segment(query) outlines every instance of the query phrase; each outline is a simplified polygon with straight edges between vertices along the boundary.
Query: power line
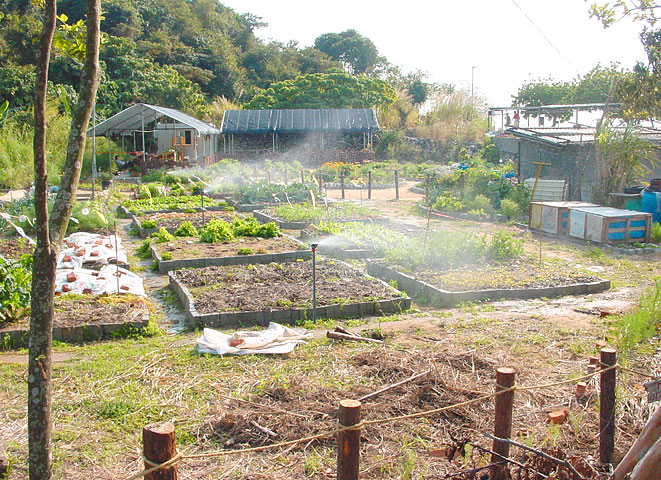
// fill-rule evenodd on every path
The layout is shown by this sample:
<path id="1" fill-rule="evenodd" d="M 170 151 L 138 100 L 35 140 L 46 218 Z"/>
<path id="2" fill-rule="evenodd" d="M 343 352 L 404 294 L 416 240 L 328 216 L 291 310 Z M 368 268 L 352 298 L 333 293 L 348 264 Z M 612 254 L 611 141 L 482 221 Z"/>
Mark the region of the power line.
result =
<path id="1" fill-rule="evenodd" d="M 580 71 L 551 41 L 544 33 L 527 14 L 519 5 L 515 0 L 512 0 L 512 2 L 521 12 L 546 41 L 572 68 L 580 75 Z"/>

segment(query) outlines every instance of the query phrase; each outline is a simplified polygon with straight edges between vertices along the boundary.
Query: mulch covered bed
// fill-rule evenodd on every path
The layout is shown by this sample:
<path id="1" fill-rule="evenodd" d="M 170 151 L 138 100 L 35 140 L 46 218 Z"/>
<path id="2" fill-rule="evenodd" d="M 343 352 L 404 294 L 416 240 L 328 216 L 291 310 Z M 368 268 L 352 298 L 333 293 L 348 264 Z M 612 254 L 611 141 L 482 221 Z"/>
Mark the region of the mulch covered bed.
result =
<path id="1" fill-rule="evenodd" d="M 301 244 L 287 237 L 260 238 L 252 237 L 246 237 L 231 241 L 216 243 L 205 243 L 201 242 L 197 239 L 185 238 L 176 238 L 172 242 L 152 244 L 161 256 L 166 252 L 172 255 L 171 259 L 176 260 L 198 258 L 223 257 L 239 255 L 239 250 L 246 249 L 250 249 L 252 253 L 245 253 L 252 255 L 279 253 L 295 251 L 300 249 Z"/>
<path id="2" fill-rule="evenodd" d="M 93 296 L 89 295 L 66 295 L 55 298 L 55 306 L 54 327 L 72 327 L 82 325 L 107 324 L 131 322 L 142 320 L 142 315 L 148 312 L 148 303 L 145 299 L 132 295 Z M 15 322 L 7 323 L 0 322 L 0 333 L 5 330 L 29 329 L 29 315 Z"/>
<path id="3" fill-rule="evenodd" d="M 23 254 L 32 254 L 34 249 L 25 239 L 17 237 L 10 237 L 8 238 L 0 238 L 0 256 L 1 256 L 7 259 L 17 259 Z"/>
<path id="4" fill-rule="evenodd" d="M 382 348 L 350 354 L 343 362 L 316 366 L 315 375 L 323 375 L 327 368 L 332 368 L 334 376 L 341 372 L 345 380 L 342 385 L 319 386 L 302 370 L 290 373 L 285 380 L 275 378 L 270 382 L 255 384 L 250 375 L 238 376 L 230 387 L 231 395 L 221 395 L 198 432 L 198 444 L 222 448 L 241 449 L 289 441 L 312 436 L 338 428 L 338 404 L 341 399 L 358 398 L 422 372 L 429 371 L 427 375 L 363 401 L 361 419 L 369 421 L 414 414 L 474 399 L 492 392 L 497 360 L 471 351 L 411 352 Z M 402 469 L 408 456 L 415 472 L 424 473 L 420 478 L 444 478 L 439 476 L 489 465 L 491 442 L 482 435 L 493 430 L 493 399 L 419 418 L 409 418 L 364 428 L 361 435 L 361 478 L 404 478 Z M 597 398 L 593 394 L 571 407 L 570 418 L 576 417 L 580 423 L 560 426 L 555 433 L 550 434 L 545 415 L 549 406 L 561 404 L 571 397 L 572 384 L 550 389 L 517 393 L 512 436 L 525 443 L 530 443 L 559 458 L 566 458 L 584 475 L 584 480 L 601 478 L 597 470 L 583 459 L 597 457 L 599 425 Z M 310 478 L 309 465 L 304 461 L 291 461 L 293 456 L 325 455 L 329 464 L 316 466 L 313 478 L 325 478 L 334 472 L 335 436 L 326 436 L 286 448 L 282 460 L 293 467 L 287 470 L 287 478 Z M 510 456 L 525 464 L 526 468 L 511 466 L 512 478 L 537 479 L 536 472 L 569 480 L 579 480 L 563 468 L 557 473 L 558 465 L 512 447 Z M 483 479 L 483 473 L 462 475 L 458 479 Z M 211 385 L 222 393 L 227 390 L 227 384 Z M 523 384 L 536 383 L 528 377 Z M 634 433 L 632 428 L 626 427 L 628 435 Z"/>
<path id="5" fill-rule="evenodd" d="M 140 222 L 147 220 L 155 220 L 157 223 L 157 228 L 164 227 L 167 229 L 174 229 L 178 228 L 181 222 L 191 221 L 196 228 L 200 228 L 207 222 L 213 219 L 221 219 L 230 222 L 237 216 L 246 216 L 233 211 L 217 211 L 213 210 L 204 212 L 204 223 L 201 212 L 190 213 L 182 212 L 167 212 L 148 214 L 138 217 Z"/>
<path id="6" fill-rule="evenodd" d="M 528 260 L 518 260 L 507 263 L 500 263 L 460 266 L 441 271 L 433 271 L 420 269 L 413 271 L 403 266 L 395 265 L 391 267 L 408 274 L 419 280 L 445 290 L 454 291 L 467 291 L 493 289 L 512 289 L 558 287 L 599 281 L 599 278 L 579 271 L 573 270 L 564 265 L 543 263 L 540 267 L 539 262 Z"/>
<path id="7" fill-rule="evenodd" d="M 297 261 L 283 264 L 273 263 L 264 265 L 256 264 L 234 267 L 208 267 L 201 269 L 185 269 L 176 271 L 174 275 L 184 283 L 194 297 L 196 310 L 200 313 L 209 313 L 235 311 L 257 311 L 272 308 L 294 308 L 311 306 L 312 294 L 312 263 L 308 261 Z M 400 298 L 392 289 L 378 280 L 367 277 L 348 265 L 341 262 L 319 260 L 317 264 L 317 301 L 319 306 L 343 303 Z"/>

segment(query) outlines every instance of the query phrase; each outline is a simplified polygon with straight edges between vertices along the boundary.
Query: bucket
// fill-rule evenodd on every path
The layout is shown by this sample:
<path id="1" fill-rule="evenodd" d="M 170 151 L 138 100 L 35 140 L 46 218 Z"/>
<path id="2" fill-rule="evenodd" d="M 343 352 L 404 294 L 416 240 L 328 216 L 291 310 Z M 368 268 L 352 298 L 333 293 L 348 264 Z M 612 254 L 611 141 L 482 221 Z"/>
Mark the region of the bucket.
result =
<path id="1" fill-rule="evenodd" d="M 661 197 L 661 193 L 655 192 L 645 191 L 643 195 L 642 202 L 642 211 L 653 214 L 653 221 L 661 223 L 661 209 L 659 199 L 658 197 Z"/>

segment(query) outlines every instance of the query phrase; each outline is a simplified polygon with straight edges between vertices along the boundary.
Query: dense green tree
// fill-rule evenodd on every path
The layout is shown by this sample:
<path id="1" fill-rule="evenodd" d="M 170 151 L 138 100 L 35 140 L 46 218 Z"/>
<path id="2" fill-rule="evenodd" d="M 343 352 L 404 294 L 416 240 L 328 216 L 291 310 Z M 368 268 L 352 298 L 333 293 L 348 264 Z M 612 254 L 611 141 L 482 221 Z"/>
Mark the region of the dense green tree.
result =
<path id="1" fill-rule="evenodd" d="M 370 39 L 359 34 L 356 30 L 351 29 L 340 33 L 327 33 L 320 36 L 315 40 L 314 47 L 318 50 L 326 54 L 333 59 L 341 62 L 349 73 L 371 73 L 375 71 L 379 65 L 385 63 L 385 59 L 379 55 L 378 50 L 374 44 Z"/>
<path id="2" fill-rule="evenodd" d="M 355 76 L 339 71 L 334 71 L 330 73 L 301 75 L 292 80 L 273 83 L 271 87 L 259 93 L 243 107 L 247 109 L 267 109 L 274 108 L 278 109 L 297 108 L 361 108 L 376 107 L 394 102 L 396 95 L 394 89 L 385 81 L 360 75 Z"/>
<path id="3" fill-rule="evenodd" d="M 624 73 L 617 63 L 607 67 L 598 65 L 585 75 L 570 81 L 554 81 L 549 78 L 526 83 L 519 88 L 517 95 L 513 97 L 513 106 L 533 106 L 579 104 L 590 103 L 609 103 L 615 101 L 615 90 L 617 85 L 622 79 Z"/>

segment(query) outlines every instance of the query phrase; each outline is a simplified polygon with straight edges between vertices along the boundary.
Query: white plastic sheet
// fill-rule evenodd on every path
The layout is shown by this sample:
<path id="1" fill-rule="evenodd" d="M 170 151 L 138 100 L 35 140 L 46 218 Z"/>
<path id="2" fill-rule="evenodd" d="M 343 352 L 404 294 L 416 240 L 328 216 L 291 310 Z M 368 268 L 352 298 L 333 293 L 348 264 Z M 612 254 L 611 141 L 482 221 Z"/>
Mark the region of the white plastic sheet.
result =
<path id="1" fill-rule="evenodd" d="M 67 248 L 63 249 L 62 254 L 82 259 L 82 264 L 92 264 L 103 265 L 113 263 L 127 264 L 128 262 L 126 251 L 121 244 L 121 239 L 113 235 L 103 235 L 84 232 L 77 232 L 64 239 L 64 244 Z"/>
<path id="2" fill-rule="evenodd" d="M 271 322 L 267 329 L 260 332 L 256 331 L 238 332 L 228 335 L 213 329 L 205 328 L 202 335 L 197 341 L 198 352 L 202 353 L 242 355 L 247 354 L 284 354 L 292 352 L 298 343 L 304 343 L 305 339 L 313 335 L 302 329 L 294 329 Z M 238 345 L 233 346 L 236 342 Z"/>

